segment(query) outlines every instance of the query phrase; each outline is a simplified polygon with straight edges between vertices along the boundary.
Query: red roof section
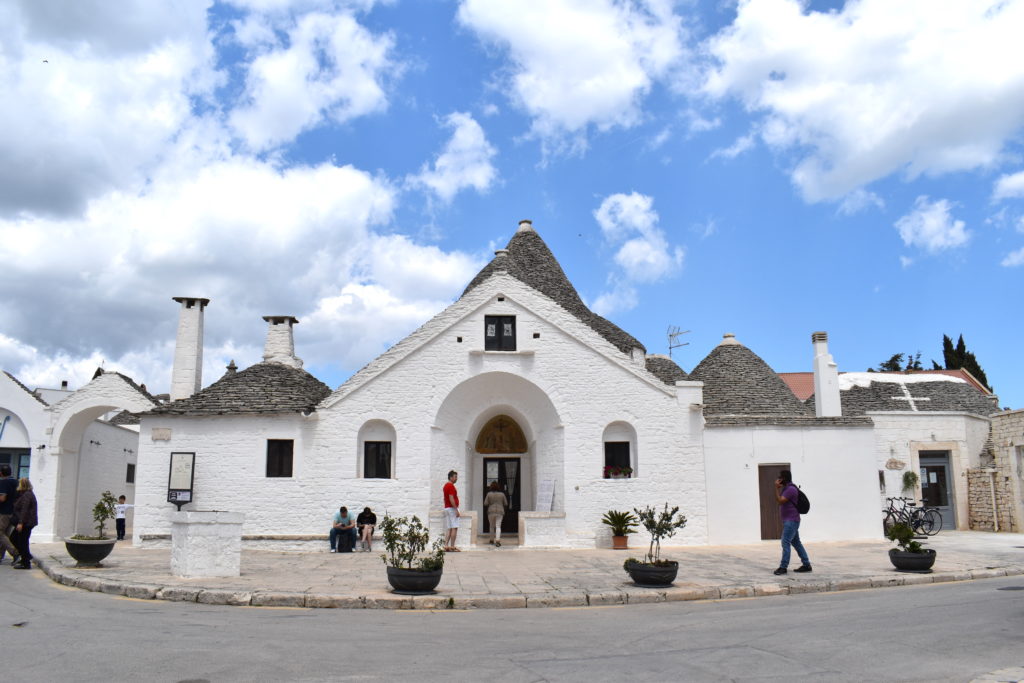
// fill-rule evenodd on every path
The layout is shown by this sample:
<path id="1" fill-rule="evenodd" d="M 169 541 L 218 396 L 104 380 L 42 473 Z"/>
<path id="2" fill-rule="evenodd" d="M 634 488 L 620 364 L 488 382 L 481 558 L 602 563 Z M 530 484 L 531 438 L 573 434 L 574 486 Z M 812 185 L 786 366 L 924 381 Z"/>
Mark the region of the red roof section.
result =
<path id="1" fill-rule="evenodd" d="M 805 401 L 814 394 L 814 372 L 796 372 L 794 373 L 777 373 L 780 377 L 801 401 Z M 909 371 L 901 373 L 883 373 L 887 374 L 905 374 L 909 375 L 920 374 L 941 374 L 961 379 L 970 384 L 986 395 L 991 395 L 991 392 L 967 371 L 962 369 L 942 369 L 936 370 Z"/>

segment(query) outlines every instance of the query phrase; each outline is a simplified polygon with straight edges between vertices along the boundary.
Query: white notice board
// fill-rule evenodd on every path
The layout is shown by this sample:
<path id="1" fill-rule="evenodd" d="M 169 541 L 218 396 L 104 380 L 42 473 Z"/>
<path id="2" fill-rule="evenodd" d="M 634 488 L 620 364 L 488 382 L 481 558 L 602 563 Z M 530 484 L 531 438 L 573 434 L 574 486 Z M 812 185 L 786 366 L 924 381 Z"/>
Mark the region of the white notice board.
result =
<path id="1" fill-rule="evenodd" d="M 554 489 L 554 480 L 541 480 L 539 484 L 537 493 L 536 510 L 539 512 L 552 512 Z"/>

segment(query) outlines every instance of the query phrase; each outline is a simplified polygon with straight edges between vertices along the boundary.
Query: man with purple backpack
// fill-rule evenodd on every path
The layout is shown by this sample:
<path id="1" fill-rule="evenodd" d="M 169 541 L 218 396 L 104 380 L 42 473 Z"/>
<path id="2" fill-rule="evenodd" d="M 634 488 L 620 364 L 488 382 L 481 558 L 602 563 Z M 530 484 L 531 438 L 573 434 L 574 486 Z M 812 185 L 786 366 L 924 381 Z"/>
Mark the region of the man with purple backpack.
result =
<path id="1" fill-rule="evenodd" d="M 787 573 L 790 559 L 791 546 L 796 549 L 798 555 L 802 561 L 802 565 L 793 571 L 798 573 L 811 572 L 812 568 L 808 556 L 799 536 L 799 529 L 801 517 L 798 508 L 798 503 L 800 496 L 799 490 L 792 482 L 792 475 L 789 469 L 780 470 L 779 477 L 775 480 L 776 495 L 780 508 L 780 515 L 783 525 L 781 541 L 782 549 L 782 557 L 779 567 L 774 571 L 774 575 L 783 575 Z"/>

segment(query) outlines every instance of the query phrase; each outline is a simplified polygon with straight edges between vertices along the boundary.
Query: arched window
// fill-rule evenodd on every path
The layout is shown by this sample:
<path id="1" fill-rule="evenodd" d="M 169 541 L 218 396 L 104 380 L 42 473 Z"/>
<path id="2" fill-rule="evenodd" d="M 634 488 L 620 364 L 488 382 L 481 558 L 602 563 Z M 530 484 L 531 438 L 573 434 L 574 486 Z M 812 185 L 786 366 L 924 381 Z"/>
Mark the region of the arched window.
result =
<path id="1" fill-rule="evenodd" d="M 638 473 L 637 440 L 635 429 L 628 423 L 619 421 L 611 423 L 605 428 L 603 436 L 604 457 L 603 478 L 625 478 L 636 477 Z"/>
<path id="2" fill-rule="evenodd" d="M 358 470 L 362 478 L 382 478 L 386 479 L 395 478 L 396 437 L 394 428 L 387 422 L 382 420 L 370 420 L 363 425 L 359 432 L 358 443 Z"/>

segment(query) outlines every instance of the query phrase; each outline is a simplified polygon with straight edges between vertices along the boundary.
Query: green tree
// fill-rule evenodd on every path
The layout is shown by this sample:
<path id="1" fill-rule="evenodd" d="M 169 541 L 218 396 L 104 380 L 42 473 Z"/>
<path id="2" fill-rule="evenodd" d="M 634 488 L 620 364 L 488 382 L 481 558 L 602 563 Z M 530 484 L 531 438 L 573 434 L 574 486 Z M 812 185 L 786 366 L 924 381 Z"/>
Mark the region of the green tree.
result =
<path id="1" fill-rule="evenodd" d="M 946 369 L 965 369 L 990 391 L 993 391 L 985 373 L 978 362 L 974 353 L 967 350 L 962 333 L 958 339 L 957 343 L 954 348 L 952 340 L 949 336 L 943 334 L 943 355 Z M 937 366 L 934 360 L 932 366 Z"/>

